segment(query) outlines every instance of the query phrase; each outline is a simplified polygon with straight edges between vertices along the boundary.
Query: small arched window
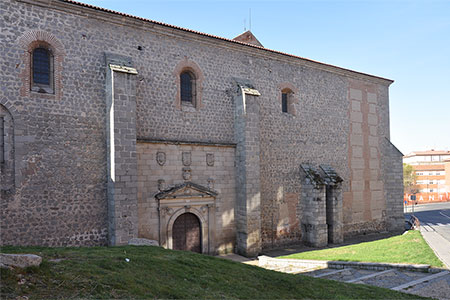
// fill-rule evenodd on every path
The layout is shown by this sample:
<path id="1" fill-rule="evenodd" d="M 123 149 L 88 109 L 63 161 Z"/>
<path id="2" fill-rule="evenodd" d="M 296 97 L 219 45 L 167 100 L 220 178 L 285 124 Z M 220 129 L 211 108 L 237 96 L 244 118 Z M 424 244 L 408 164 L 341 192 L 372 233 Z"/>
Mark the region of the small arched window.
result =
<path id="1" fill-rule="evenodd" d="M 288 88 L 286 88 L 281 91 L 281 109 L 283 113 L 295 114 L 293 112 L 293 91 Z"/>
<path id="2" fill-rule="evenodd" d="M 48 49 L 42 47 L 38 47 L 33 50 L 32 55 L 32 71 L 31 78 L 32 76 L 31 90 L 44 93 L 53 93 L 53 57 L 51 53 Z"/>
<path id="3" fill-rule="evenodd" d="M 180 82 L 181 92 L 180 90 L 181 96 L 181 101 L 186 103 L 187 102 L 194 104 L 194 93 L 195 89 L 194 84 L 194 77 L 192 73 L 188 71 L 187 71 L 180 73 Z"/>
<path id="4" fill-rule="evenodd" d="M 187 59 L 185 59 L 178 63 L 174 71 L 174 78 L 177 90 L 175 100 L 175 107 L 183 111 L 195 112 L 197 110 L 203 107 L 202 102 L 202 83 L 204 79 L 204 75 L 198 65 L 194 62 Z"/>

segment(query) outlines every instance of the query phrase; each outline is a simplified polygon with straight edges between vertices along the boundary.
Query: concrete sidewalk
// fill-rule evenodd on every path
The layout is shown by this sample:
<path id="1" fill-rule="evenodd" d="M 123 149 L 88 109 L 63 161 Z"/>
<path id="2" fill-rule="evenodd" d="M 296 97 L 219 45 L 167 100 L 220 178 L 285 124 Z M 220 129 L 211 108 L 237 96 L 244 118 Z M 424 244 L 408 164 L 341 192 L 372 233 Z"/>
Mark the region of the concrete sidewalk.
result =
<path id="1" fill-rule="evenodd" d="M 420 225 L 420 230 L 424 238 L 428 244 L 433 250 L 438 257 L 444 264 L 447 269 L 450 269 L 450 242 L 434 230 L 433 226 L 429 225 L 425 223 Z"/>

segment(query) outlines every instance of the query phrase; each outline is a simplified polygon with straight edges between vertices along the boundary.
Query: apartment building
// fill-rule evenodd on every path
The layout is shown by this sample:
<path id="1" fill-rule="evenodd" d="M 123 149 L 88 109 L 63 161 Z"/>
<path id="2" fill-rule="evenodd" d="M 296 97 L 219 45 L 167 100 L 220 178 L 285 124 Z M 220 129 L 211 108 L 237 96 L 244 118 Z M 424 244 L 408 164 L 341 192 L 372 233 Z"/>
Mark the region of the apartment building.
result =
<path id="1" fill-rule="evenodd" d="M 450 200 L 450 151 L 428 150 L 430 151 L 419 151 L 411 153 L 403 157 L 403 162 L 413 166 L 414 169 L 417 176 L 416 182 L 417 186 L 416 189 L 419 194 L 417 199 L 420 201 L 422 196 L 423 201 L 443 201 Z"/>

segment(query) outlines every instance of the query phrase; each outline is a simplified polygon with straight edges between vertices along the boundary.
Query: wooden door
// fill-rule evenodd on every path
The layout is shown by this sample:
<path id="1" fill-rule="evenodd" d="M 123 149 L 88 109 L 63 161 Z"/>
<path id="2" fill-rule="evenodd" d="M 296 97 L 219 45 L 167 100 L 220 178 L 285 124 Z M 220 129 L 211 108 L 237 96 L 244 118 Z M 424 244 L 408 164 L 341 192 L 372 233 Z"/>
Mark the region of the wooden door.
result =
<path id="1" fill-rule="evenodd" d="M 173 225 L 172 233 L 173 243 L 173 249 L 177 250 L 181 250 L 190 251 L 201 253 L 201 231 L 200 222 L 197 216 L 191 213 L 184 213 L 178 217 L 175 221 Z"/>

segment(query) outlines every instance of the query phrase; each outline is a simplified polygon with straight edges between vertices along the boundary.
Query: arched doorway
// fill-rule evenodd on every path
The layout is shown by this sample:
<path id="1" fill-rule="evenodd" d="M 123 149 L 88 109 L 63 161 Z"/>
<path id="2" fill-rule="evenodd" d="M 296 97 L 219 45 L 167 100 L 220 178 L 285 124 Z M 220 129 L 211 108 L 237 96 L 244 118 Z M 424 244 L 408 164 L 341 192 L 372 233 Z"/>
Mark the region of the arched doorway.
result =
<path id="1" fill-rule="evenodd" d="M 173 249 L 178 250 L 183 250 L 196 252 L 201 253 L 201 227 L 200 221 L 197 216 L 191 213 L 183 213 L 176 219 L 173 225 L 172 233 L 173 237 Z"/>

